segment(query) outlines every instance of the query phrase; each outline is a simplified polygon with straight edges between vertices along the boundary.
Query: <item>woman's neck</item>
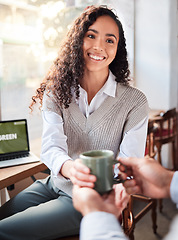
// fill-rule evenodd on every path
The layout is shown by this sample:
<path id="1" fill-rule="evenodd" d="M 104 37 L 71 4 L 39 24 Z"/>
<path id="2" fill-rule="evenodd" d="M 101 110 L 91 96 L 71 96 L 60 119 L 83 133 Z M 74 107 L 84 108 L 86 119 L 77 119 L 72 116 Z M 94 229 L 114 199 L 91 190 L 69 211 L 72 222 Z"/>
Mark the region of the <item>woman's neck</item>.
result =
<path id="1" fill-rule="evenodd" d="M 88 103 L 89 105 L 91 101 L 96 94 L 104 85 L 108 78 L 109 72 L 110 71 L 104 72 L 95 72 L 85 71 L 84 74 L 84 76 L 80 83 L 81 87 L 87 92 L 88 98 Z"/>

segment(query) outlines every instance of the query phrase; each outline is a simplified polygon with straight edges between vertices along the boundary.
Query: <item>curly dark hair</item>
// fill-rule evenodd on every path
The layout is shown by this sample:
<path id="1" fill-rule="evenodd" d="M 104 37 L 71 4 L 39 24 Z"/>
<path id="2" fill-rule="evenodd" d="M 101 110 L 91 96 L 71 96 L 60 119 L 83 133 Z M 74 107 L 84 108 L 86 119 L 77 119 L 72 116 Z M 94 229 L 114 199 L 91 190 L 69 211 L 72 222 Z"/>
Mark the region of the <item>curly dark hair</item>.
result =
<path id="1" fill-rule="evenodd" d="M 35 102 L 39 99 L 41 106 L 44 92 L 46 90 L 47 93 L 51 92 L 54 98 L 56 104 L 65 108 L 68 108 L 72 100 L 73 92 L 75 93 L 76 98 L 79 98 L 80 93 L 79 88 L 79 81 L 83 78 L 85 62 L 83 56 L 83 40 L 86 33 L 91 25 L 96 21 L 98 17 L 105 15 L 109 16 L 115 21 L 118 26 L 119 30 L 119 40 L 117 52 L 115 58 L 109 66 L 109 68 L 116 78 L 115 80 L 125 85 L 129 85 L 129 76 L 130 72 L 128 68 L 127 52 L 126 47 L 126 43 L 123 30 L 122 25 L 118 18 L 111 9 L 109 9 L 105 6 L 101 6 L 97 7 L 93 6 L 90 6 L 75 20 L 64 41 L 61 47 L 57 57 L 44 80 L 36 91 L 36 96 L 32 96 L 32 103 L 30 106 L 31 110 Z"/>

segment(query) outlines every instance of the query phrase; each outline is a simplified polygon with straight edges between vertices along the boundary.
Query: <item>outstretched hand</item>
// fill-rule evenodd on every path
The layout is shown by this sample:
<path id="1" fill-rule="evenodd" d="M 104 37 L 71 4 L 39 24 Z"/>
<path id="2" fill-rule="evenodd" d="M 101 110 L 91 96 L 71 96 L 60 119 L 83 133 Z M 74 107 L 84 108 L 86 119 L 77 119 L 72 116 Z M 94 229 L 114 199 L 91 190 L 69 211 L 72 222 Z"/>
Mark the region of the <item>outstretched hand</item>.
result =
<path id="1" fill-rule="evenodd" d="M 163 198 L 170 197 L 170 186 L 171 182 L 174 172 L 168 170 L 163 167 L 155 160 L 151 158 L 147 157 L 143 158 L 131 158 L 119 159 L 121 166 L 120 164 L 121 177 L 126 180 L 123 184 L 128 194 L 142 194 L 149 197 L 156 198 Z M 123 172 L 125 170 L 123 165 L 127 166 L 127 172 Z M 127 178 L 129 177 L 130 179 Z"/>

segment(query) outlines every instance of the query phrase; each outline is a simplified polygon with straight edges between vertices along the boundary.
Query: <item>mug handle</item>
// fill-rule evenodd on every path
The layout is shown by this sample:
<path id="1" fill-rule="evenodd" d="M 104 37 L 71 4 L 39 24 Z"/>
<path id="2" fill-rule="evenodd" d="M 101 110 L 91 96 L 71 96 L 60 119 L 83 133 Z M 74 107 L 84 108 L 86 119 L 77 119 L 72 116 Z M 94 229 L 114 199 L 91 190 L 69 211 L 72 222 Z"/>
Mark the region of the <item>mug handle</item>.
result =
<path id="1" fill-rule="evenodd" d="M 126 181 L 121 179 L 117 177 L 115 178 L 113 178 L 113 184 L 125 183 L 124 182 Z"/>
<path id="2" fill-rule="evenodd" d="M 113 184 L 125 183 L 124 182 L 126 181 L 121 179 L 120 179 L 118 175 L 117 177 L 113 178 Z M 121 163 L 120 162 L 114 159 L 113 163 L 114 161 L 114 165 L 115 164 Z M 127 172 L 127 167 L 126 166 L 122 164 L 125 168 L 125 172 Z"/>

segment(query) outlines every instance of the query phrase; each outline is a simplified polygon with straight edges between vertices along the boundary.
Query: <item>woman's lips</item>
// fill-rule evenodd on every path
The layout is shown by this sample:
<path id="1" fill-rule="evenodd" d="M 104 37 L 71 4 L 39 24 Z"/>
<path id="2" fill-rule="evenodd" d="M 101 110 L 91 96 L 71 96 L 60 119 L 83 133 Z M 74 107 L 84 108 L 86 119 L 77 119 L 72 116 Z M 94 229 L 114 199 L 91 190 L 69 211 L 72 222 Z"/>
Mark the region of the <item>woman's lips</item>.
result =
<path id="1" fill-rule="evenodd" d="M 105 59 L 105 57 L 104 56 L 100 56 L 92 54 L 89 53 L 88 56 L 92 59 L 97 61 L 101 61 Z"/>

